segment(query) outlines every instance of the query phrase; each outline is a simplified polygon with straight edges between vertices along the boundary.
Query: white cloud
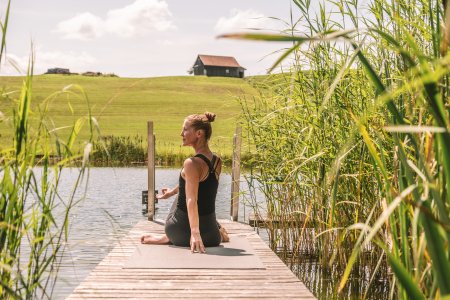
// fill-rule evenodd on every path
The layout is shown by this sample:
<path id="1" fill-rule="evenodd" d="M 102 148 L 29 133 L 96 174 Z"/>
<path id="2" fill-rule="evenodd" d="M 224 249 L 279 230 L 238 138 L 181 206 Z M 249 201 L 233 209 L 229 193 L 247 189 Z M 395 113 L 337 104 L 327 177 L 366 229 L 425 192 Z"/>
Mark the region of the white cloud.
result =
<path id="1" fill-rule="evenodd" d="M 69 68 L 71 72 L 83 72 L 91 68 L 93 64 L 97 62 L 96 58 L 85 52 L 78 53 L 74 52 L 49 51 L 35 50 L 34 74 L 43 74 L 50 68 L 58 67 L 65 68 Z M 0 75 L 25 75 L 26 73 L 29 60 L 29 56 L 20 56 L 13 54 L 8 54 L 6 57 L 6 61 L 1 66 L 0 71 Z"/>
<path id="2" fill-rule="evenodd" d="M 59 23 L 56 28 L 56 32 L 62 33 L 64 39 L 87 40 L 91 40 L 99 37 L 103 35 L 104 31 L 104 21 L 100 18 L 88 12 L 84 12 L 86 13 L 79 14 L 72 18 L 68 20 Z"/>
<path id="3" fill-rule="evenodd" d="M 266 25 L 268 19 L 263 14 L 253 10 L 249 10 L 241 11 L 243 10 L 232 9 L 229 17 L 221 17 L 217 22 L 214 28 L 216 32 L 221 33 L 227 33 L 235 31 L 240 31 L 251 28 L 255 28 L 262 29 L 264 25 Z"/>
<path id="4" fill-rule="evenodd" d="M 1 65 L 0 66 L 0 76 L 17 75 L 21 75 L 26 74 L 27 67 L 29 58 L 27 57 L 20 57 L 16 55 L 12 54 L 7 54 L 2 61 Z"/>
<path id="5" fill-rule="evenodd" d="M 172 22 L 172 15 L 166 2 L 162 0 L 136 0 L 135 2 L 125 7 L 108 11 L 105 20 L 88 12 L 76 16 L 57 25 L 56 32 L 62 33 L 64 38 L 68 39 L 87 40 L 91 40 L 102 36 L 106 33 L 123 37 L 142 36 L 155 31 L 165 31 L 176 28 Z"/>
<path id="6" fill-rule="evenodd" d="M 117 34 L 123 37 L 140 36 L 144 35 L 149 32 L 156 31 L 164 31 L 175 28 L 171 20 L 172 15 L 165 1 L 151 0 L 136 0 L 134 3 L 123 8 L 109 11 L 105 22 L 106 28 L 110 33 Z"/>
<path id="7" fill-rule="evenodd" d="M 92 68 L 92 65 L 98 61 L 95 58 L 86 52 L 79 53 L 71 51 L 67 52 L 55 51 L 42 51 L 37 53 L 36 58 L 36 71 L 40 71 L 37 74 L 45 72 L 49 68 L 57 67 L 68 68 L 73 72 L 80 72 L 87 71 L 87 68 Z"/>

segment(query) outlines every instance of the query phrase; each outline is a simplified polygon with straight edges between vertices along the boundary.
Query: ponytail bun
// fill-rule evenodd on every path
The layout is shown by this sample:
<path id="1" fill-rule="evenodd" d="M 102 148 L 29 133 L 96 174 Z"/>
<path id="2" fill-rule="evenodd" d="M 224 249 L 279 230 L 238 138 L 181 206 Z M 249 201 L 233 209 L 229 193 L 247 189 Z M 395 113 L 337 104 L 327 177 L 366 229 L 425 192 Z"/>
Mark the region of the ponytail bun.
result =
<path id="1" fill-rule="evenodd" d="M 214 122 L 215 118 L 216 118 L 216 114 L 211 112 L 205 112 L 204 114 L 208 121 L 209 122 Z"/>
<path id="2" fill-rule="evenodd" d="M 189 125 L 193 127 L 196 130 L 204 130 L 205 134 L 205 138 L 207 142 L 210 139 L 212 132 L 211 122 L 215 121 L 216 113 L 206 112 L 203 114 L 195 114 L 188 116 L 185 120 L 189 122 Z"/>

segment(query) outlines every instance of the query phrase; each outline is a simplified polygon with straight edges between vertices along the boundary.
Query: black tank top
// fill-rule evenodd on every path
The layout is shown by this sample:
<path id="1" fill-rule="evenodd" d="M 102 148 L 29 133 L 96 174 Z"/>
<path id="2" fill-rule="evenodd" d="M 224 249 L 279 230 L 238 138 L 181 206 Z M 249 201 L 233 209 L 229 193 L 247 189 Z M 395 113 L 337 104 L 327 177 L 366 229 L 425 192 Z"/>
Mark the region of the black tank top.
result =
<path id="1" fill-rule="evenodd" d="M 208 174 L 207 178 L 199 183 L 198 192 L 198 210 L 199 216 L 207 215 L 215 212 L 215 203 L 218 186 L 218 180 L 216 176 L 215 171 L 214 165 L 217 157 L 216 158 L 215 154 L 210 162 L 207 157 L 201 154 L 198 154 L 194 157 L 198 157 L 206 162 L 209 168 Z M 181 175 L 180 171 L 179 184 L 179 191 L 178 195 L 177 208 L 187 213 L 187 208 L 185 186 L 185 179 Z"/>

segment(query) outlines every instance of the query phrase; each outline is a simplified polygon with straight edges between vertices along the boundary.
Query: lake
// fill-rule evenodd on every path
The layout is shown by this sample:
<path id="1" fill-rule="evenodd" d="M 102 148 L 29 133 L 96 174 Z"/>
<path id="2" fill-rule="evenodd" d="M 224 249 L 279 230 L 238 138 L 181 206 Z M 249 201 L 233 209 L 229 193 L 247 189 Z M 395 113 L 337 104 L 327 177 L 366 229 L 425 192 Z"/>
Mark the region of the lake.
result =
<path id="1" fill-rule="evenodd" d="M 147 168 L 91 168 L 89 172 L 89 181 L 85 197 L 72 211 L 69 239 L 52 299 L 65 299 L 72 291 L 109 252 L 128 231 L 139 221 L 148 218 L 142 215 L 141 192 L 147 189 Z M 319 299 L 337 298 L 335 288 L 341 277 L 331 274 L 319 264 L 317 260 L 306 259 L 293 266 L 293 271 Z M 221 176 L 216 203 L 216 213 L 218 218 L 225 219 L 230 219 L 231 175 L 224 172 Z M 156 168 L 155 185 L 158 190 L 164 187 L 173 187 L 178 183 L 179 169 L 168 169 Z M 364 292 L 368 282 L 368 278 L 354 277 L 349 280 L 348 288 L 345 294 L 340 296 L 344 299 L 356 297 Z M 79 172 L 74 168 L 64 169 L 59 191 L 63 199 L 68 196 Z M 367 299 L 389 299 L 389 285 L 385 282 L 380 282 L 371 289 Z M 175 197 L 165 200 L 158 201 L 155 219 L 165 219 Z M 244 203 L 247 197 L 241 196 L 239 212 L 239 221 L 245 221 L 252 208 Z M 267 242 L 268 236 L 266 230 L 259 230 L 262 239 Z M 241 178 L 241 191 L 248 190 L 245 179 Z M 257 194 L 258 203 L 263 204 L 264 198 L 263 194 Z"/>
<path id="2" fill-rule="evenodd" d="M 147 168 L 141 167 L 139 168 L 90 168 L 89 177 L 85 198 L 72 210 L 69 239 L 52 299 L 64 299 L 90 272 L 108 253 L 123 236 L 139 221 L 146 218 L 142 213 L 141 194 L 143 190 L 147 190 Z M 216 203 L 216 214 L 218 218 L 230 219 L 231 175 L 224 172 L 221 176 Z M 173 169 L 157 168 L 155 176 L 155 185 L 158 190 L 164 187 L 175 187 L 178 183 L 179 169 Z M 61 183 L 59 189 L 62 197 L 68 196 L 78 175 L 78 170 L 74 168 L 64 169 Z M 165 219 L 165 218 L 175 197 L 158 201 L 155 219 Z M 244 218 L 252 209 L 241 202 L 239 212 L 239 220 L 244 222 Z M 241 191 L 246 189 L 245 180 L 241 180 Z"/>

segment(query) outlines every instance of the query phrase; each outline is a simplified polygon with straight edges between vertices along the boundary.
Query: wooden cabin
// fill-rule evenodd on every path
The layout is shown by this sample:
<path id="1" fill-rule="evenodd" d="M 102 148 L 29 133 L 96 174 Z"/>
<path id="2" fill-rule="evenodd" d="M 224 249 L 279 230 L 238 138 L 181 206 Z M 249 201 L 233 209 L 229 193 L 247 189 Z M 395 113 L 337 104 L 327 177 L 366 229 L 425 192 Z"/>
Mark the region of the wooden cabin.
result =
<path id="1" fill-rule="evenodd" d="M 235 57 L 223 56 L 203 55 L 199 54 L 193 66 L 190 71 L 191 74 L 198 75 L 212 76 L 231 77 L 243 78 L 245 69 L 244 67 L 240 66 Z"/>

